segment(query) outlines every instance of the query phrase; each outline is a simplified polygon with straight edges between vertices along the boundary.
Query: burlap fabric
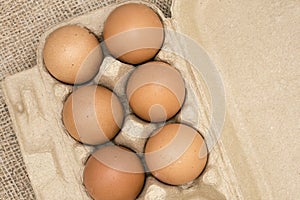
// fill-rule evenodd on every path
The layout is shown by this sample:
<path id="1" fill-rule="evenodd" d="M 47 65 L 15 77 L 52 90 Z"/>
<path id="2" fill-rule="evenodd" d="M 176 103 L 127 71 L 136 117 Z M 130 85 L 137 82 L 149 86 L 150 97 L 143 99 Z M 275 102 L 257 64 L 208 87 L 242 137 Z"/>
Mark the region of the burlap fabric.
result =
<path id="1" fill-rule="evenodd" d="M 120 2 L 117 0 L 91 0 L 87 1 L 77 0 L 63 1 L 21 0 L 10 0 L 8 1 L 0 0 L 0 81 L 2 81 L 5 77 L 30 68 L 36 65 L 36 50 L 40 36 L 48 27 L 70 18 L 98 9 L 107 5 Z M 0 199 L 6 200 L 13 199 L 36 199 L 32 189 L 16 136 L 13 129 L 11 119 L 3 95 L 2 87 L 0 90 Z M 170 17 L 170 10 L 171 0 L 144 0 L 147 2 L 153 3 L 162 10 L 166 17 Z"/>

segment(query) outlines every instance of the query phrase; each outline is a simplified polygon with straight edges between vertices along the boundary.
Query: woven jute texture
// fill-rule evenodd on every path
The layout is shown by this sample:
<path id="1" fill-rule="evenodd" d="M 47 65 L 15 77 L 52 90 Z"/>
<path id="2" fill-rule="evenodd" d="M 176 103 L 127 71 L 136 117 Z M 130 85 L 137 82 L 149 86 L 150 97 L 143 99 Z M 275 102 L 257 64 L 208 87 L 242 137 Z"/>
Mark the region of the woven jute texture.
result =
<path id="1" fill-rule="evenodd" d="M 62 1 L 26 0 L 10 0 L 8 1 L 0 0 L 0 82 L 7 76 L 11 75 L 30 68 L 36 65 L 36 49 L 41 35 L 48 27 L 66 20 L 89 12 L 111 4 L 125 2 L 114 0 L 91 0 L 87 1 L 79 0 Z M 3 95 L 3 91 L 0 87 L 0 199 L 6 200 L 13 199 L 22 199 L 27 200 L 35 198 L 26 169 L 15 133 L 12 126 L 12 122 Z M 145 0 L 145 2 L 153 3 L 162 10 L 166 17 L 170 17 L 170 12 L 171 0 Z"/>

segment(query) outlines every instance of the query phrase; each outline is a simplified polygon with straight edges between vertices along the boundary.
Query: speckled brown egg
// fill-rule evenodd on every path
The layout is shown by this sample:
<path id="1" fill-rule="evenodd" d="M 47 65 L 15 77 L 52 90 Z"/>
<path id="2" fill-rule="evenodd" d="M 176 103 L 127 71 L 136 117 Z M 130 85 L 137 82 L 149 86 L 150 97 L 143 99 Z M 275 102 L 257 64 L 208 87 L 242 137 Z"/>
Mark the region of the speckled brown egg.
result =
<path id="1" fill-rule="evenodd" d="M 169 124 L 154 132 L 152 137 L 150 137 L 145 146 L 145 159 L 148 167 L 154 177 L 165 183 L 173 185 L 181 185 L 192 181 L 198 177 L 206 166 L 207 158 L 207 148 L 205 142 L 199 132 L 193 128 L 183 124 Z"/>
<path id="2" fill-rule="evenodd" d="M 126 92 L 129 103 L 134 113 L 141 118 L 147 121 L 155 122 L 159 122 L 167 120 L 174 116 L 180 109 L 184 101 L 185 97 L 185 84 L 180 72 L 170 65 L 166 63 L 157 61 L 152 61 L 154 62 L 149 62 L 137 67 L 131 75 L 128 81 L 127 86 Z"/>
<path id="3" fill-rule="evenodd" d="M 123 108 L 117 96 L 113 92 L 106 88 L 101 86 L 91 85 L 81 87 L 73 92 L 67 99 L 64 104 L 62 115 L 64 125 L 67 130 L 72 137 L 78 141 L 86 144 L 95 145 L 104 143 L 110 140 L 118 133 L 123 122 L 124 114 Z"/>
<path id="4" fill-rule="evenodd" d="M 164 35 L 163 24 L 160 18 L 154 10 L 147 6 L 143 4 L 139 3 L 129 3 L 120 6 L 113 10 L 105 21 L 104 30 L 103 34 L 106 46 L 113 56 L 124 62 L 132 64 L 139 64 L 143 62 L 147 61 L 153 58 L 157 53 L 160 49 L 163 43 L 164 39 Z"/>
<path id="5" fill-rule="evenodd" d="M 93 78 L 97 73 L 101 64 L 103 57 L 101 48 L 98 40 L 94 34 L 87 29 L 78 25 L 68 25 L 59 28 L 55 30 L 46 38 L 46 42 L 43 51 L 43 55 L 44 63 L 50 74 L 60 81 L 70 84 L 78 84 L 86 82 Z"/>
<path id="6" fill-rule="evenodd" d="M 141 161 L 135 153 L 125 148 L 117 146 L 105 146 L 93 153 L 88 160 L 85 167 L 83 175 L 83 182 L 86 189 L 93 199 L 98 200 L 134 200 L 138 196 L 142 189 L 144 184 L 145 178 L 144 169 Z"/>

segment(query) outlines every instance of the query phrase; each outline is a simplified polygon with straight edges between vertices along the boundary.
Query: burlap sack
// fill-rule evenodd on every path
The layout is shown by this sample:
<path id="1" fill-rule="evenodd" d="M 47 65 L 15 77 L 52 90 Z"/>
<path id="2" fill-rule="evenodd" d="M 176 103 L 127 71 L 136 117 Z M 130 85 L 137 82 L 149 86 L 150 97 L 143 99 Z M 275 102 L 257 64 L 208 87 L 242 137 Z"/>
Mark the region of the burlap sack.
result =
<path id="1" fill-rule="evenodd" d="M 95 10 L 104 6 L 120 2 L 117 0 L 106 0 L 102 1 L 98 0 L 80 1 L 82 0 L 58 1 L 49 1 L 33 0 L 29 1 L 13 0 L 8 1 L 0 0 L 0 82 L 7 76 L 30 68 L 36 65 L 36 48 L 41 34 L 50 26 L 79 15 Z M 22 157 L 18 142 L 13 129 L 12 124 L 4 98 L 2 88 L 0 88 L 0 199 L 6 200 L 13 199 L 35 199 L 35 197 L 26 170 Z M 170 7 L 173 0 L 144 0 L 147 2 L 153 3 L 160 8 L 166 17 L 170 17 Z"/>

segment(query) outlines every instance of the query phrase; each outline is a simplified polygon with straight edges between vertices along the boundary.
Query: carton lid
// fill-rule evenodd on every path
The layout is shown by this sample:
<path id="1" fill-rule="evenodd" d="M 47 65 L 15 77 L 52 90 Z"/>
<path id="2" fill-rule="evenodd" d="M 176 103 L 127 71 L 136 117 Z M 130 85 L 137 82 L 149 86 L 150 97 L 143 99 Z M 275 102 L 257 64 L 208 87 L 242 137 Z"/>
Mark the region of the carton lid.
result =
<path id="1" fill-rule="evenodd" d="M 208 52 L 218 68 L 223 79 L 226 94 L 227 116 L 222 137 L 223 142 L 236 174 L 244 197 L 248 199 L 295 199 L 300 196 L 300 166 L 299 103 L 296 99 L 299 95 L 299 89 L 295 86 L 299 84 L 299 72 L 297 76 L 299 58 L 295 54 L 297 50 L 296 36 L 300 29 L 295 27 L 294 21 L 298 18 L 299 7 L 294 0 L 271 2 L 255 0 L 251 1 L 204 1 L 200 0 L 192 1 L 183 0 L 183 1 L 176 0 L 172 8 L 172 16 L 177 21 L 178 29 L 200 43 Z"/>

